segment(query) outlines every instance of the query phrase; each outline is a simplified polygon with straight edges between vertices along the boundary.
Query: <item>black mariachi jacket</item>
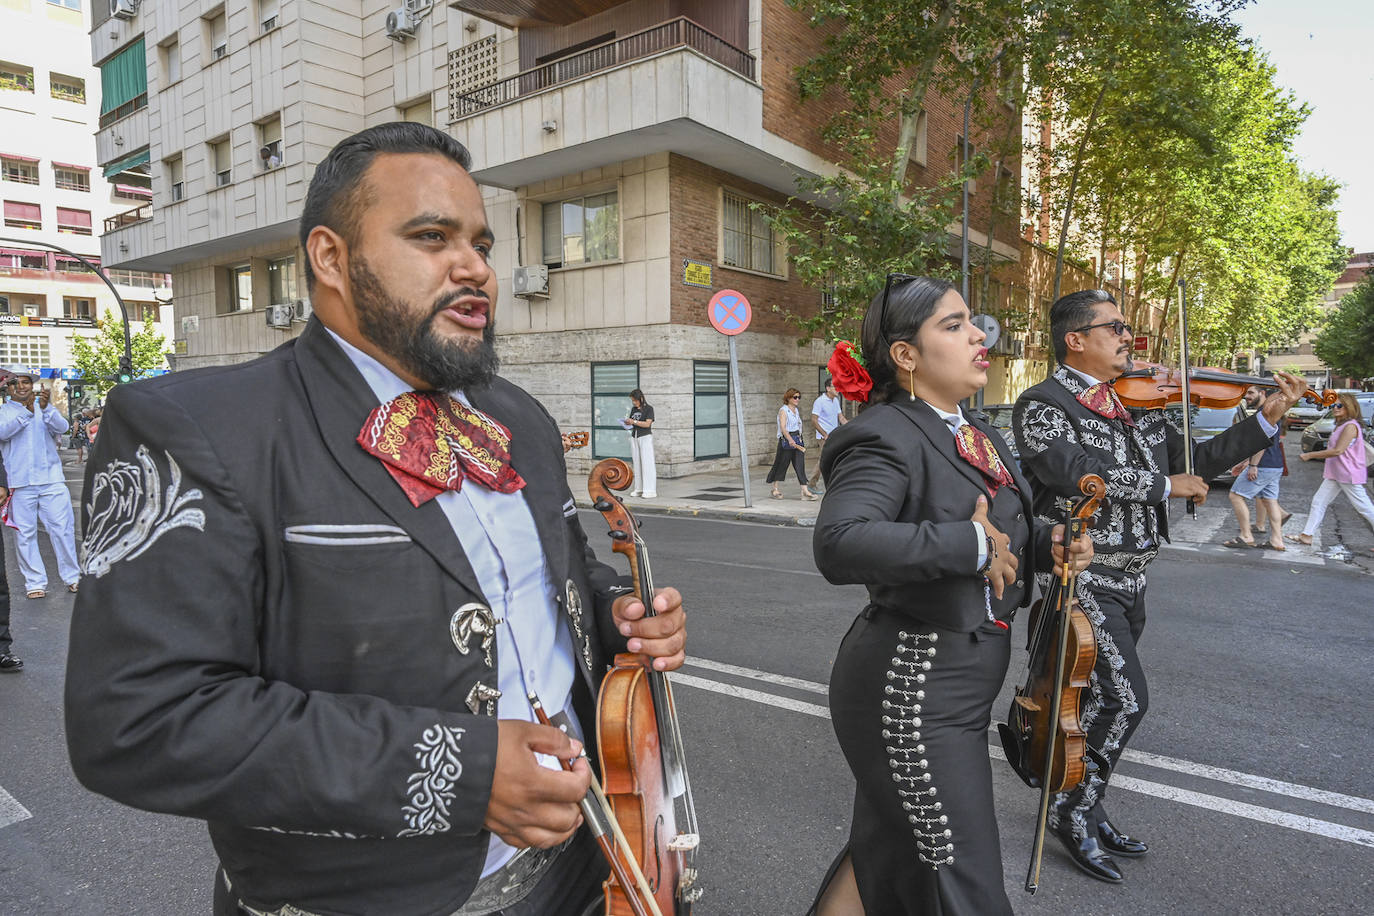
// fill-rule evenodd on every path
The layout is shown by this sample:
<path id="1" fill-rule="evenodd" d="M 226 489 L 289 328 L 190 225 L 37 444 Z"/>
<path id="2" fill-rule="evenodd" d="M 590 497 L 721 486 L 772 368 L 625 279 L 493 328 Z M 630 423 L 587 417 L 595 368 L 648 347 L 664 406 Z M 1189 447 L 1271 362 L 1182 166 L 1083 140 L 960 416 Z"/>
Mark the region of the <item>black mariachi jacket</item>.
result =
<path id="1" fill-rule="evenodd" d="M 1098 415 L 1076 399 L 1088 387 L 1077 374 L 1060 365 L 1050 377 L 1024 392 L 1015 403 L 1013 425 L 1023 468 L 1034 490 L 1035 514 L 1045 520 L 1062 521 L 1064 513 L 1057 500 L 1081 496 L 1077 482 L 1085 473 L 1101 475 L 1108 489 L 1090 530 L 1095 548 L 1093 568 L 1131 574 L 1142 573 L 1169 535 L 1165 488 L 1168 476 L 1184 472 L 1184 439 L 1167 420 L 1163 410 L 1136 412 L 1136 426 Z M 1195 474 L 1205 480 L 1263 448 L 1268 441 L 1254 415 L 1193 449 Z"/>
<path id="2" fill-rule="evenodd" d="M 958 455 L 952 431 L 936 412 L 922 401 L 899 400 L 866 408 L 855 420 L 834 429 L 823 446 L 821 466 L 827 489 L 813 536 L 813 555 L 818 568 L 832 584 L 867 584 L 871 602 L 936 626 L 960 632 L 973 632 L 988 618 L 983 577 L 977 573 L 978 542 L 971 519 L 978 496 L 988 494 L 982 473 Z M 1029 487 L 1000 436 L 975 414 L 965 413 L 968 420 L 994 442 L 1019 491 L 1001 488 L 989 509 L 990 522 L 1009 535 L 1018 554 L 1021 577 L 992 608 L 1001 620 L 1015 607 L 1030 603 L 1029 574 L 1052 569 L 1051 526 L 1034 521 Z"/>
<path id="3" fill-rule="evenodd" d="M 497 728 L 489 692 L 498 682 L 490 629 L 465 605 L 487 602 L 453 529 L 436 500 L 415 508 L 379 462 L 354 441 L 377 399 L 317 319 L 297 339 L 248 364 L 174 374 L 112 389 L 83 494 L 84 576 L 74 612 L 66 697 L 67 734 L 74 771 L 86 786 L 132 806 L 207 820 L 216 851 L 241 898 L 266 911 L 288 903 L 314 913 L 450 914 L 470 895 L 487 854 L 489 834 L 482 828 L 495 763 Z M 513 465 L 527 483 L 524 491 L 577 654 L 574 692 L 584 724 L 609 656 L 624 645 L 609 619 L 618 575 L 593 557 L 572 505 L 558 430 L 543 408 L 521 389 L 499 379 L 471 401 L 511 429 Z"/>

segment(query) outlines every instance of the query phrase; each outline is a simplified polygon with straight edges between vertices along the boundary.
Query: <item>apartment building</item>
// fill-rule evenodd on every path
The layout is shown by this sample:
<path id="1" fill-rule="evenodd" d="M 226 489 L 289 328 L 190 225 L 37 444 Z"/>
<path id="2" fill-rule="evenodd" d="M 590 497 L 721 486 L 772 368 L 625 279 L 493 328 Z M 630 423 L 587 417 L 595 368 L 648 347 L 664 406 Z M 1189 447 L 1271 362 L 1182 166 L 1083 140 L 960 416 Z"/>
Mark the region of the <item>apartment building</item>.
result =
<path id="1" fill-rule="evenodd" d="M 1320 329 L 1315 328 L 1301 335 L 1298 340 L 1287 346 L 1272 349 L 1264 358 L 1263 365 L 1270 369 L 1281 369 L 1302 375 L 1312 387 L 1320 389 L 1327 387 L 1359 387 L 1360 380 L 1333 375 L 1331 369 L 1316 355 L 1313 343 Z M 1370 270 L 1374 268 L 1374 252 L 1352 253 L 1341 275 L 1323 297 L 1321 304 L 1324 315 L 1338 307 L 1340 300 L 1364 280 Z"/>
<path id="2" fill-rule="evenodd" d="M 754 464 L 772 459 L 774 418 L 786 387 L 818 392 L 829 349 L 816 342 L 803 347 L 774 307 L 803 311 L 822 307 L 821 295 L 791 275 L 783 246 L 756 209 L 780 205 L 794 192 L 796 177 L 835 169 L 817 133 L 827 109 L 798 104 L 793 72 L 821 43 L 786 0 L 485 0 L 319 3 L 302 0 L 230 0 L 172 4 L 112 0 L 113 13 L 90 31 L 94 59 L 108 64 L 123 54 L 142 54 L 144 79 L 125 88 L 131 107 L 97 134 L 101 166 L 144 158 L 152 167 L 153 205 L 134 209 L 101 239 L 105 258 L 123 268 L 171 272 L 176 286 L 177 368 L 245 360 L 290 338 L 308 311 L 295 223 L 314 167 L 335 142 L 368 125 L 399 119 L 424 121 L 452 134 L 470 148 L 497 241 L 493 260 L 502 284 L 495 314 L 504 373 L 540 398 L 566 430 L 591 430 L 591 447 L 568 455 L 574 469 L 629 452 L 623 418 L 631 388 L 642 388 L 656 409 L 655 442 L 660 474 L 671 476 L 735 466 L 739 452 L 728 379 L 726 339 L 710 327 L 705 308 L 714 291 L 732 287 L 751 299 L 754 323 L 737 339 L 748 450 Z M 916 182 L 953 170 L 963 101 L 933 98 L 911 168 Z M 1019 260 L 1017 226 L 1010 220 L 992 245 L 1006 263 Z M 991 188 L 975 193 L 971 213 L 986 213 Z"/>
<path id="3" fill-rule="evenodd" d="M 72 340 L 75 335 L 95 336 L 96 321 L 109 309 L 119 314 L 113 293 L 76 258 L 45 246 L 54 245 L 101 263 L 101 227 L 119 212 L 148 203 L 152 195 L 149 177 L 134 170 L 119 181 L 109 179 L 98 166 L 93 135 L 101 115 L 101 73 L 91 62 L 86 41 L 90 11 L 85 0 L 3 0 L 0 4 L 0 188 L 4 219 L 0 244 L 0 364 L 20 364 L 55 379 L 74 377 Z M 134 321 L 155 320 L 171 341 L 170 274 L 128 269 L 109 272 Z M 60 406 L 65 386 L 53 385 Z"/>

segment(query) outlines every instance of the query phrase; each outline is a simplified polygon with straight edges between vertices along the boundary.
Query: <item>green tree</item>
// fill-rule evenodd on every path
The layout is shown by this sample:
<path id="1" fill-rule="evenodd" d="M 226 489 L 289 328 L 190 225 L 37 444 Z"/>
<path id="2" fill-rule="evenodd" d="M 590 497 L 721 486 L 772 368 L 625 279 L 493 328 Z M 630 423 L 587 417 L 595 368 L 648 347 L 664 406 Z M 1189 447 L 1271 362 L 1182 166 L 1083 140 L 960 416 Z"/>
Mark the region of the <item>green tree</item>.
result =
<path id="1" fill-rule="evenodd" d="M 98 335 L 92 338 L 73 335 L 74 365 L 90 383 L 88 387 L 93 388 L 102 397 L 116 383 L 110 378 L 118 374 L 120 358 L 124 351 L 123 321 L 111 310 L 107 310 L 97 323 Z M 166 340 L 152 321 L 146 321 L 131 337 L 132 362 L 134 378 L 148 377 L 155 370 L 165 367 Z"/>
<path id="2" fill-rule="evenodd" d="M 1331 312 L 1314 342 L 1314 349 L 1317 356 L 1338 374 L 1361 379 L 1374 378 L 1374 272 L 1369 272 L 1355 288 L 1341 299 L 1337 308 Z"/>

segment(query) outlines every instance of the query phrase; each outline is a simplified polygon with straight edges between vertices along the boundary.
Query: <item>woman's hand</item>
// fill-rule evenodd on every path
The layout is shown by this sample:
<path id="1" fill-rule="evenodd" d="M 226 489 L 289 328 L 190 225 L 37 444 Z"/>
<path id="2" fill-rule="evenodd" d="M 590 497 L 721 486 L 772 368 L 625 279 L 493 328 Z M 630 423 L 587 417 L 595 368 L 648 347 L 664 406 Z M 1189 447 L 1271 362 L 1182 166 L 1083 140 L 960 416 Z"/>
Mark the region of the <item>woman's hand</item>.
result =
<path id="1" fill-rule="evenodd" d="M 1010 538 L 994 526 L 987 515 L 988 501 L 986 496 L 979 496 L 970 520 L 979 523 L 987 536 L 993 540 L 992 549 L 991 564 L 984 574 L 995 596 L 1000 600 L 1006 586 L 1015 581 L 1019 558 L 1009 549 Z"/>

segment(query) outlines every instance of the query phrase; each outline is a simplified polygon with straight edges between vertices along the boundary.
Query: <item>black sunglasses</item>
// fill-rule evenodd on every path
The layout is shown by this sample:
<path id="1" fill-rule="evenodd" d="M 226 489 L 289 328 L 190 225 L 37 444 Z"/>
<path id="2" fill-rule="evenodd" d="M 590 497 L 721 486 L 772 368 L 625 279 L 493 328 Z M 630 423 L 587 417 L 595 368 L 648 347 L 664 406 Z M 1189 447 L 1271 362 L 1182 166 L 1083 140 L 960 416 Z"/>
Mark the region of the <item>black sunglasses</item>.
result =
<path id="1" fill-rule="evenodd" d="M 1073 329 L 1076 333 L 1086 332 L 1099 327 L 1107 327 L 1111 328 L 1114 335 L 1119 337 L 1125 334 L 1133 334 L 1133 329 L 1131 325 L 1121 320 L 1115 320 L 1115 321 L 1099 323 Z"/>
<path id="2" fill-rule="evenodd" d="M 894 286 L 917 279 L 919 276 L 898 272 L 893 272 L 886 275 L 885 283 L 878 315 L 878 332 L 881 340 L 890 346 L 891 342 L 884 331 L 884 324 L 889 295 Z"/>

